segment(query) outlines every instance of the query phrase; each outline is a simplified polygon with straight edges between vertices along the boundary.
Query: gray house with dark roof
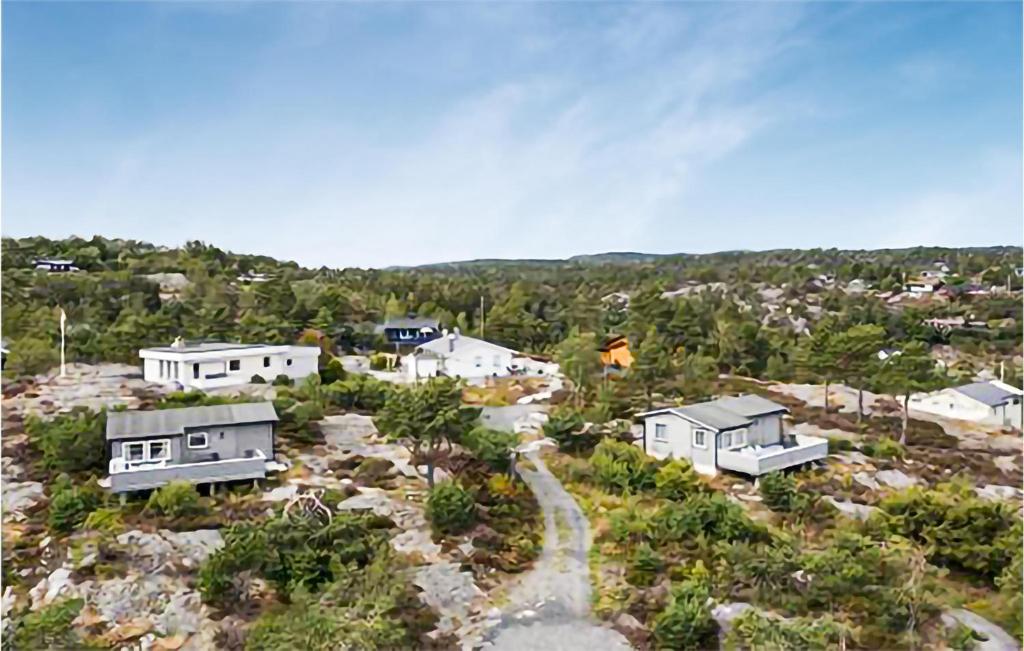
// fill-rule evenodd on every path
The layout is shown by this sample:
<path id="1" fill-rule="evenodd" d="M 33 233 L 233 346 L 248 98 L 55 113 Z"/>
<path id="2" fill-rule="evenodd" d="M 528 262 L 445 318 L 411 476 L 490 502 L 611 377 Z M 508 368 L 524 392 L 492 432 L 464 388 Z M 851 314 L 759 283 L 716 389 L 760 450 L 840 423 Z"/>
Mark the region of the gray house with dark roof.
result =
<path id="1" fill-rule="evenodd" d="M 102 482 L 115 493 L 156 488 L 174 480 L 185 480 L 196 484 L 264 478 L 267 472 L 284 468 L 274 461 L 274 423 L 279 419 L 271 402 L 260 402 L 147 411 L 111 412 L 107 415 L 106 438 L 110 448 L 109 476 Z"/>
<path id="2" fill-rule="evenodd" d="M 789 412 L 785 407 L 757 395 L 741 395 L 692 405 L 654 410 L 639 415 L 644 419 L 643 445 L 645 452 L 659 458 L 684 458 L 690 460 L 697 472 L 712 475 L 723 469 L 754 476 L 810 462 L 827 456 L 827 439 L 800 435 L 787 436 L 784 432 L 783 415 Z"/>

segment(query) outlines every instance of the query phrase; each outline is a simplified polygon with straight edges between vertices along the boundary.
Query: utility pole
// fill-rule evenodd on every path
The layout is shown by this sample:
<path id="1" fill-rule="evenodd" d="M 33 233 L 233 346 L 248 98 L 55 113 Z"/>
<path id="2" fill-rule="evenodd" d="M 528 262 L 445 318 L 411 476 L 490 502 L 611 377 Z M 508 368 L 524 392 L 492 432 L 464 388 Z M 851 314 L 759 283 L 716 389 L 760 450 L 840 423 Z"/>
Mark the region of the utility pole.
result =
<path id="1" fill-rule="evenodd" d="M 481 294 L 480 301 L 480 338 L 484 340 L 485 324 L 484 298 Z"/>

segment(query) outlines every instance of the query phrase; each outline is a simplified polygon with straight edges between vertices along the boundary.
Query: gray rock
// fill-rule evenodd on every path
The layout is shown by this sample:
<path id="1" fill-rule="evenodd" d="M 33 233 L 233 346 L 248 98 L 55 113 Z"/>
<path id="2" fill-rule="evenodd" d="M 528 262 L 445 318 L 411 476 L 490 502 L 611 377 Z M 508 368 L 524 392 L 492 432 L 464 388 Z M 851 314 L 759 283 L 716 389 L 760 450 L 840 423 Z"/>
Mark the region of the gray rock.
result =
<path id="1" fill-rule="evenodd" d="M 720 636 L 723 640 L 731 628 L 733 620 L 748 610 L 754 608 L 751 604 L 743 602 L 733 602 L 716 605 L 712 610 L 712 617 L 718 625 L 720 630 Z"/>
<path id="2" fill-rule="evenodd" d="M 22 519 L 26 511 L 45 499 L 44 488 L 41 483 L 32 481 L 24 482 L 4 481 L 2 487 L 2 503 L 4 520 L 15 520 Z"/>
<path id="3" fill-rule="evenodd" d="M 982 640 L 976 640 L 973 649 L 977 651 L 1019 651 L 1020 647 L 1015 638 L 1001 628 L 977 614 L 964 609 L 954 609 L 942 614 L 942 620 L 946 625 L 952 627 L 959 623 L 971 629 L 986 639 Z"/>
<path id="4" fill-rule="evenodd" d="M 877 509 L 871 506 L 854 503 L 850 501 L 840 501 L 831 496 L 826 496 L 826 500 L 830 502 L 833 506 L 843 514 L 852 518 L 863 521 L 868 519 L 873 512 Z"/>
<path id="5" fill-rule="evenodd" d="M 982 487 L 975 487 L 975 492 L 981 497 L 988 500 L 995 501 L 1007 500 L 1019 502 L 1024 495 L 1024 491 L 1017 487 L 991 484 L 988 484 Z"/>
<path id="6" fill-rule="evenodd" d="M 621 630 L 638 632 L 647 630 L 643 624 L 633 616 L 625 612 L 620 614 L 615 618 L 614 623 L 615 627 Z"/>
<path id="7" fill-rule="evenodd" d="M 280 502 L 289 500 L 296 495 L 299 489 L 298 485 L 292 484 L 288 484 L 274 488 L 269 491 L 265 491 L 261 497 L 262 501 L 273 502 Z"/>
<path id="8" fill-rule="evenodd" d="M 885 485 L 899 490 L 911 487 L 916 485 L 920 482 L 917 478 L 909 476 L 899 470 L 881 470 L 876 473 L 875 478 L 880 482 Z"/>
<path id="9" fill-rule="evenodd" d="M 37 610 L 52 603 L 60 597 L 71 593 L 75 585 L 71 577 L 71 568 L 62 567 L 56 569 L 30 590 L 31 606 L 32 610 Z"/>

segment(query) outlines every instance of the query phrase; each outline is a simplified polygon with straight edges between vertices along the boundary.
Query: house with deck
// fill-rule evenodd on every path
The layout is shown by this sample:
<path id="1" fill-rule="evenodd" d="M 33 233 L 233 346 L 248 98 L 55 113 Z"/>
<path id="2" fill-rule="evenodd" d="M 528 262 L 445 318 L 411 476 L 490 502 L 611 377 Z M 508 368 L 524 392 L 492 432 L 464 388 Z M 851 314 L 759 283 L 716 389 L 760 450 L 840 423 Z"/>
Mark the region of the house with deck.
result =
<path id="1" fill-rule="evenodd" d="M 274 427 L 278 418 L 272 402 L 260 402 L 146 411 L 108 412 L 106 427 L 106 439 L 110 449 L 109 474 L 100 484 L 116 493 L 157 488 L 173 480 L 184 480 L 195 484 L 264 478 L 268 472 L 285 469 L 283 465 L 274 461 Z"/>
<path id="2" fill-rule="evenodd" d="M 686 406 L 659 409 L 640 414 L 645 424 L 642 444 L 646 453 L 658 458 L 688 458 L 696 471 L 713 476 L 722 469 L 755 477 L 770 472 L 800 465 L 825 458 L 828 452 L 827 440 L 819 437 L 785 434 L 783 416 L 789 411 L 785 407 L 757 395 L 734 396 Z"/>
<path id="3" fill-rule="evenodd" d="M 164 384 L 177 384 L 183 388 L 204 390 L 246 384 L 257 374 L 268 383 L 279 375 L 285 375 L 294 380 L 299 380 L 318 372 L 319 346 L 307 346 L 227 343 L 187 343 L 179 338 L 169 346 L 141 349 L 138 354 L 143 361 L 143 374 L 146 381 Z"/>

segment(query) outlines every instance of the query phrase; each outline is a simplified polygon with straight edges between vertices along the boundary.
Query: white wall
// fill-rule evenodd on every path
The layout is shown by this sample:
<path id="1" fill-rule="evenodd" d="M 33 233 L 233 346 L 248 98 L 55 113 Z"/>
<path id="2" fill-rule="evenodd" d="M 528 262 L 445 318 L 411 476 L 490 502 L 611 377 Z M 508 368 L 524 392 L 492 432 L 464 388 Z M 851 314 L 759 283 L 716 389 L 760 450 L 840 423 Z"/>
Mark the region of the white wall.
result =
<path id="1" fill-rule="evenodd" d="M 318 349 L 310 347 L 290 347 L 284 352 L 254 352 L 250 348 L 237 351 L 224 351 L 221 356 L 196 358 L 187 354 L 169 353 L 158 353 L 161 358 L 143 357 L 144 378 L 148 381 L 167 384 L 177 382 L 186 389 L 193 388 L 199 390 L 248 384 L 254 375 L 259 375 L 269 383 L 277 376 L 283 374 L 295 380 L 300 380 L 311 374 L 317 373 Z M 231 370 L 231 360 L 239 362 L 237 370 Z M 198 379 L 194 373 L 194 363 L 199 365 Z M 206 377 L 223 373 L 224 377 Z M 163 364 L 163 374 L 161 374 L 161 360 Z"/>
<path id="2" fill-rule="evenodd" d="M 670 413 L 647 416 L 645 423 L 646 452 L 652 456 L 661 459 L 667 458 L 686 459 L 690 460 L 695 470 L 703 474 L 716 475 L 715 458 L 716 433 L 712 430 L 707 430 L 706 439 L 706 448 L 699 448 L 692 445 L 694 425 L 685 419 Z M 668 441 L 664 443 L 655 441 L 657 424 L 665 424 Z"/>

